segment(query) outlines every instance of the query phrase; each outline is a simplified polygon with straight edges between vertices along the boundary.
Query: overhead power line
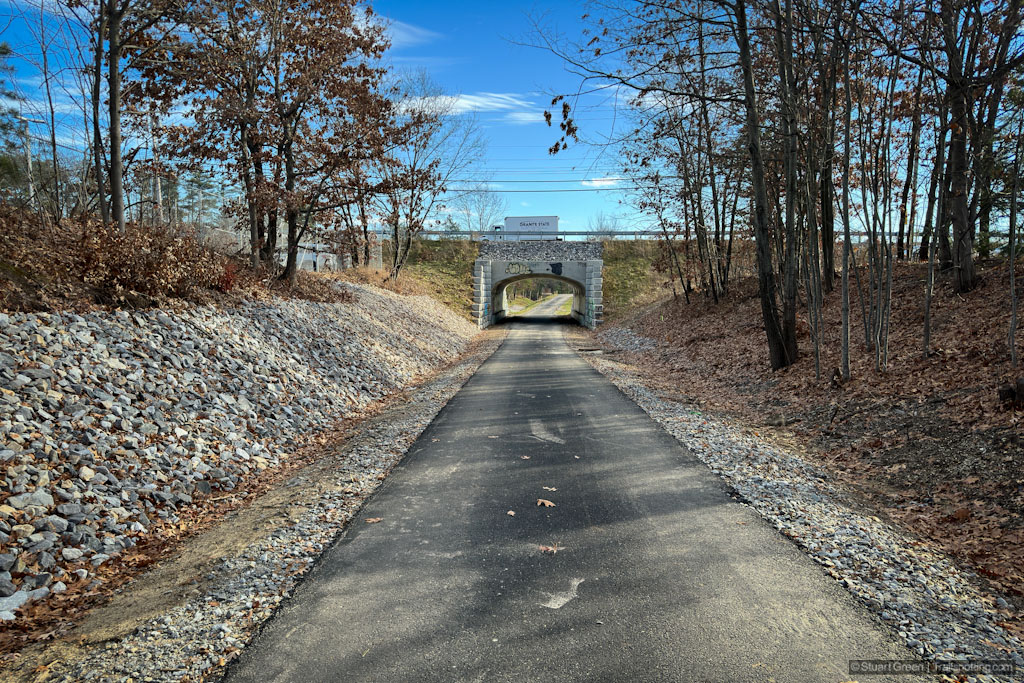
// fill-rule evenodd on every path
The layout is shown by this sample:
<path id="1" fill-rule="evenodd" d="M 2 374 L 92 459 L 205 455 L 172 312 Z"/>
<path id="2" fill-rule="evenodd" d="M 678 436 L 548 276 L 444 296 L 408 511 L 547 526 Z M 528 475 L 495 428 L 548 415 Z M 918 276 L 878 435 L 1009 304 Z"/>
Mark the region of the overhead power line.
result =
<path id="1" fill-rule="evenodd" d="M 526 184 L 549 183 L 576 183 L 602 181 L 628 181 L 628 178 L 605 176 L 594 177 L 589 176 L 585 177 L 564 179 L 539 179 L 535 180 L 517 179 L 463 179 L 451 182 L 471 184 L 477 183 L 482 185 L 492 183 Z M 662 179 L 675 179 L 679 176 L 661 176 Z"/>
<path id="2" fill-rule="evenodd" d="M 581 188 L 545 189 L 525 190 L 527 189 L 493 189 L 489 188 L 488 191 L 495 193 L 552 193 L 575 192 L 592 192 L 609 191 L 636 190 L 641 188 L 626 186 L 611 186 L 607 187 Z M 477 188 L 451 188 L 457 192 L 471 192 Z"/>

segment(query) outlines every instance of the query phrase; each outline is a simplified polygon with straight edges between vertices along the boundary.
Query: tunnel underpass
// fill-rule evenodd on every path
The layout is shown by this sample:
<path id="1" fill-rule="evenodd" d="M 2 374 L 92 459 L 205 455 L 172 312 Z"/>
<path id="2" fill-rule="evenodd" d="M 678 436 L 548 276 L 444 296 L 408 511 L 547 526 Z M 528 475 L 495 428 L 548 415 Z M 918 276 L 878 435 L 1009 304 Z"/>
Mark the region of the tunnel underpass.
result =
<path id="1" fill-rule="evenodd" d="M 532 241 L 528 242 L 482 242 L 480 254 L 474 266 L 474 316 L 480 328 L 486 328 L 509 316 L 508 287 L 514 283 L 531 278 L 542 278 L 554 280 L 567 284 L 574 296 L 570 316 L 580 324 L 593 329 L 603 320 L 602 291 L 602 245 L 597 243 L 550 241 Z"/>
<path id="2" fill-rule="evenodd" d="M 515 284 L 531 280 L 551 280 L 565 284 L 569 290 L 568 294 L 572 297 L 570 316 L 579 322 L 584 314 L 586 297 L 584 289 L 576 282 L 565 278 L 555 277 L 545 274 L 544 276 L 532 275 L 525 275 L 517 276 L 498 282 L 493 288 L 492 300 L 494 309 L 494 323 L 500 322 L 507 317 L 515 315 L 511 310 L 512 298 L 509 293 Z M 553 311 L 547 311 L 546 304 L 540 304 L 539 309 L 532 309 L 531 315 L 553 317 L 558 314 Z M 556 297 L 563 293 L 555 293 Z"/>

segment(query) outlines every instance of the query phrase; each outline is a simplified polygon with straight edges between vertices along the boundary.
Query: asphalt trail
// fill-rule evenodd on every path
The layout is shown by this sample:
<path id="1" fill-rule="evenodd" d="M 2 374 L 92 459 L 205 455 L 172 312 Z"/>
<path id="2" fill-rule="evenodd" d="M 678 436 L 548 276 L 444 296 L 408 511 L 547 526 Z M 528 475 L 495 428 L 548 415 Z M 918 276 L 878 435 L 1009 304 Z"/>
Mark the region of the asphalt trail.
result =
<path id="1" fill-rule="evenodd" d="M 717 477 L 564 344 L 560 323 L 534 318 L 516 318 L 507 341 L 442 411 L 335 546 L 228 672 L 230 681 L 846 681 L 849 658 L 911 658 L 889 633 L 799 550 L 726 493 Z M 538 498 L 551 501 L 555 507 L 537 506 Z M 539 550 L 557 544 L 555 555 Z"/>
<path id="2" fill-rule="evenodd" d="M 559 294 L 552 297 L 534 307 L 523 317 L 528 318 L 534 318 L 555 317 L 559 309 L 563 304 L 572 299 L 572 294 Z"/>

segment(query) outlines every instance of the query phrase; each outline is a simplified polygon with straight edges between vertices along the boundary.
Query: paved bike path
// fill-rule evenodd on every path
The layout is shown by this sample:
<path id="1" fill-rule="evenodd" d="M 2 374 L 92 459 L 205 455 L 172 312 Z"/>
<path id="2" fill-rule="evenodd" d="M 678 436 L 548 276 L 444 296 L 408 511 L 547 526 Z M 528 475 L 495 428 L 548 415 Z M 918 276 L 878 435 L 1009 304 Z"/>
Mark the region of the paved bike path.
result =
<path id="1" fill-rule="evenodd" d="M 514 323 L 507 341 L 446 406 L 338 542 L 227 674 L 230 681 L 816 681 L 847 681 L 849 658 L 910 658 L 910 654 L 830 577 L 748 508 L 729 497 L 718 478 L 566 345 L 558 323 L 527 319 Z M 537 499 L 551 500 L 555 507 L 537 506 Z M 558 546 L 554 555 L 539 549 Z"/>

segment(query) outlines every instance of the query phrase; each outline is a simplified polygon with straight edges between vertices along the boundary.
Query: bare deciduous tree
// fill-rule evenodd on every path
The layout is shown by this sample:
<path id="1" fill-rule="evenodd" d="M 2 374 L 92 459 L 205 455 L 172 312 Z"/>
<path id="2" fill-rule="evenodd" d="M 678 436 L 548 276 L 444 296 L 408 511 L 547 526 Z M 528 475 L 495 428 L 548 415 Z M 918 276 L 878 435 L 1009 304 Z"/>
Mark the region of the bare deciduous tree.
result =
<path id="1" fill-rule="evenodd" d="M 503 219 L 508 210 L 508 203 L 506 199 L 491 189 L 488 183 L 478 183 L 473 187 L 461 190 L 459 194 L 451 203 L 462 227 L 465 231 L 478 232 L 489 231 Z"/>
<path id="2" fill-rule="evenodd" d="M 396 280 L 407 260 L 413 237 L 432 223 L 440 224 L 439 211 L 446 197 L 456 194 L 452 185 L 465 177 L 469 169 L 483 157 L 484 145 L 474 120 L 457 112 L 457 99 L 446 94 L 423 73 L 406 76 L 398 85 L 397 108 L 410 127 L 407 137 L 389 156 L 378 158 L 373 173 L 381 179 L 381 190 L 376 196 L 376 209 L 392 237 L 392 260 L 390 266 L 390 277 Z"/>

